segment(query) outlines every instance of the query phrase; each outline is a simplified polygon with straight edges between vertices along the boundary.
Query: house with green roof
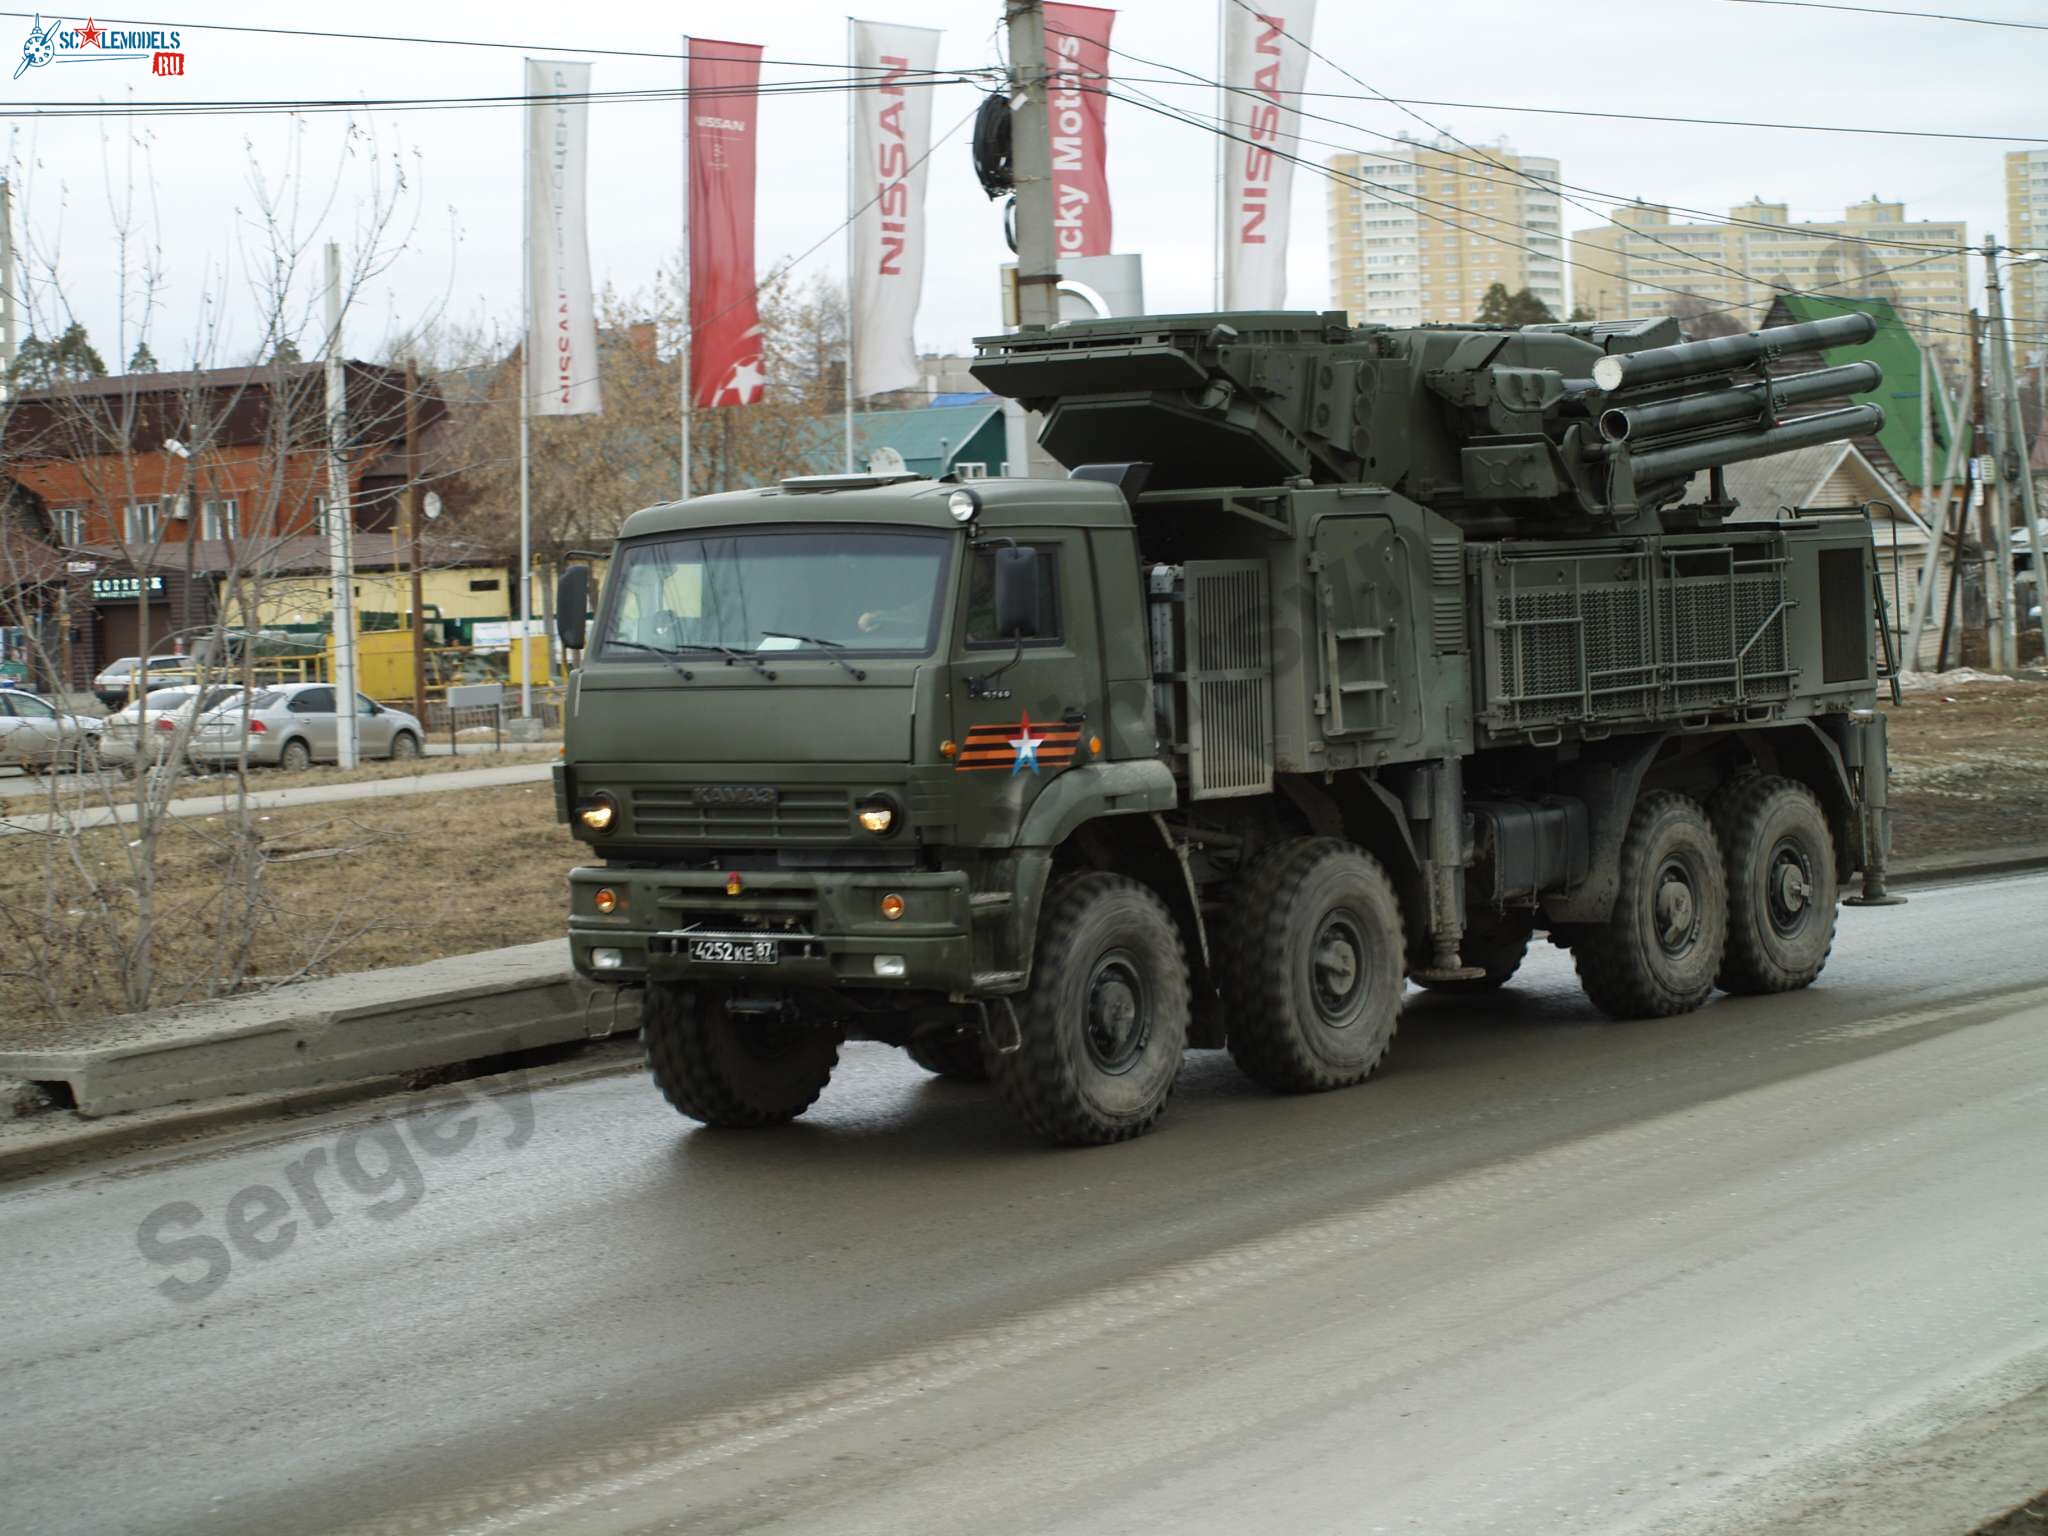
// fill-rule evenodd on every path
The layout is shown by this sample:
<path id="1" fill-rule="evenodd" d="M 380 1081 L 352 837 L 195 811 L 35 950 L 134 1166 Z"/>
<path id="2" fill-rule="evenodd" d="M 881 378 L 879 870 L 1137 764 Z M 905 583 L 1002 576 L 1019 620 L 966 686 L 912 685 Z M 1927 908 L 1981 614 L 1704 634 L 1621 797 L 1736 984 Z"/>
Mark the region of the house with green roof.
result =
<path id="1" fill-rule="evenodd" d="M 1888 300 L 1812 294 L 1787 294 L 1775 299 L 1764 323 L 1769 326 L 1803 323 L 1852 312 L 1869 314 L 1878 324 L 1877 332 L 1868 342 L 1786 355 L 1781 370 L 1788 374 L 1864 360 L 1876 362 L 1885 372 L 1878 390 L 1814 404 L 1831 405 L 1874 403 L 1885 409 L 1886 421 L 1880 432 L 1853 440 L 1866 458 L 1916 502 L 1922 481 L 1921 444 L 1922 393 L 1920 344 Z M 1961 379 L 1945 379 L 1934 393 L 1936 407 L 1932 431 L 1933 461 L 1927 477 L 1938 487 L 1947 464 Z"/>
<path id="2" fill-rule="evenodd" d="M 908 471 L 935 479 L 951 473 L 964 478 L 1002 475 L 1007 454 L 1001 399 L 985 396 L 961 403 L 897 410 L 871 410 L 854 412 L 854 456 L 856 468 L 865 468 L 884 450 L 894 450 Z M 844 419 L 837 415 L 818 419 L 800 453 L 800 473 L 836 473 L 845 470 Z"/>

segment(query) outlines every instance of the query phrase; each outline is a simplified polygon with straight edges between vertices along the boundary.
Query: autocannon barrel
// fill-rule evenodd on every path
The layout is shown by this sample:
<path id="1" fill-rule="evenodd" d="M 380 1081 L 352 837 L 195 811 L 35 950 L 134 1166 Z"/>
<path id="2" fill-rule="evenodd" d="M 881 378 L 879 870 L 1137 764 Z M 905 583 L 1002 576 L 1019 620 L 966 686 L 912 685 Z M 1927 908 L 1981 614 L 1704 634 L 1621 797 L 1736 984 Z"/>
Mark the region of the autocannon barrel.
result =
<path id="1" fill-rule="evenodd" d="M 1879 432 L 1885 421 L 1884 409 L 1872 403 L 1824 412 L 1767 428 L 1752 428 L 1630 454 L 1634 477 L 1638 485 L 1721 465 L 1755 459 L 1790 450 Z"/>
<path id="2" fill-rule="evenodd" d="M 1709 338 L 1640 352 L 1610 354 L 1595 362 L 1592 375 L 1598 388 L 1609 392 L 1742 367 L 1790 351 L 1860 344 L 1876 334 L 1876 321 L 1868 314 L 1857 312 L 1801 324 L 1770 328 L 1745 335 Z"/>
<path id="3" fill-rule="evenodd" d="M 1601 413 L 1598 426 L 1606 441 L 1640 443 L 1690 429 L 1728 423 L 1761 423 L 1768 408 L 1869 392 L 1882 384 L 1883 370 L 1873 362 L 1861 361 L 1766 382 L 1760 381 L 1654 403 L 1614 406 Z"/>

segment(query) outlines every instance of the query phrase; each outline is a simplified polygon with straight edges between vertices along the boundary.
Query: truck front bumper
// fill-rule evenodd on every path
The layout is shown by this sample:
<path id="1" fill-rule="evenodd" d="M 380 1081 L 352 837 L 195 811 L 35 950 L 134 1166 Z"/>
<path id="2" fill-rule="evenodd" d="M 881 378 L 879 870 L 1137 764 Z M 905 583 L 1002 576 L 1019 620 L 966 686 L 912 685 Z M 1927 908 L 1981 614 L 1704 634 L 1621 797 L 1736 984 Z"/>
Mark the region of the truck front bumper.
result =
<path id="1" fill-rule="evenodd" d="M 961 871 L 783 870 L 741 872 L 736 893 L 723 872 L 585 867 L 572 870 L 570 934 L 573 962 L 580 975 L 610 984 L 685 981 L 748 988 L 872 988 L 890 991 L 965 991 L 973 985 L 974 955 L 967 874 Z M 761 940 L 774 940 L 773 960 L 713 960 L 693 956 L 693 944 L 707 940 L 724 952 L 753 953 Z M 884 897 L 901 898 L 901 916 L 883 916 Z M 598 910 L 599 890 L 610 890 L 614 905 L 609 915 Z"/>

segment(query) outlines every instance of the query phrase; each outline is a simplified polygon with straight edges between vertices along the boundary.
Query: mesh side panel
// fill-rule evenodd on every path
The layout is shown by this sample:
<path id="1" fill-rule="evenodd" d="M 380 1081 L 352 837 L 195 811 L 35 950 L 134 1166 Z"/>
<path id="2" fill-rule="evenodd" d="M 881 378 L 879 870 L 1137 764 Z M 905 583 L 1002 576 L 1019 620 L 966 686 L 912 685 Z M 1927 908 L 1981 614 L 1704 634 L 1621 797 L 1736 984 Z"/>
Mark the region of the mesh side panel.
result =
<path id="1" fill-rule="evenodd" d="M 1271 789 L 1270 616 L 1266 567 L 1260 562 L 1189 562 L 1185 568 L 1185 625 L 1189 655 L 1187 680 L 1190 795 L 1197 798 L 1256 793 Z"/>
<path id="2" fill-rule="evenodd" d="M 1786 698 L 1790 690 L 1781 569 L 1736 570 L 1733 551 L 1688 552 L 1681 576 L 1676 559 L 1655 571 L 1648 560 L 1618 567 L 1614 554 L 1502 561 L 1491 575 L 1495 633 L 1488 651 L 1488 721 L 1495 730 L 1515 730 L 1574 721 L 1641 719 L 1693 714 Z"/>

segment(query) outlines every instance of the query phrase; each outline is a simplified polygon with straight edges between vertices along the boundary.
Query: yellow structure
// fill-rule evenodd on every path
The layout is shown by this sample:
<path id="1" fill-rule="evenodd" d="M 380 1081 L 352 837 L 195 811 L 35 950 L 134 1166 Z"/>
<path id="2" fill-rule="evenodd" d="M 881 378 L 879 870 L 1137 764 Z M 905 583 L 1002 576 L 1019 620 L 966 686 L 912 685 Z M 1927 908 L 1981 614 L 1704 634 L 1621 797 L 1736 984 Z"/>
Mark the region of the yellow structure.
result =
<path id="1" fill-rule="evenodd" d="M 1704 310 L 1726 311 L 1745 331 L 1760 323 L 1774 296 L 1785 291 L 1887 299 L 1917 337 L 1937 352 L 1952 389 L 1960 377 L 1967 346 L 1962 316 L 1970 308 L 1965 222 L 1907 219 L 1905 204 L 1873 199 L 1847 207 L 1841 220 L 1791 222 L 1787 204 L 1756 201 L 1730 209 L 1728 221 L 1677 222 L 1666 207 L 1639 203 L 1616 206 L 1607 225 L 1575 233 L 1571 252 L 1579 301 L 1601 320 L 1619 321 L 1675 314 L 1683 321 Z"/>
<path id="2" fill-rule="evenodd" d="M 1330 158 L 1329 253 L 1333 302 L 1347 310 L 1353 322 L 1401 325 L 1474 320 L 1489 286 L 1500 282 L 1511 294 L 1527 288 L 1561 320 L 1571 309 L 1557 160 L 1518 154 L 1503 140 L 1468 148 L 1444 139 L 1431 146 L 1407 140 L 1380 152 L 1339 154 Z"/>

